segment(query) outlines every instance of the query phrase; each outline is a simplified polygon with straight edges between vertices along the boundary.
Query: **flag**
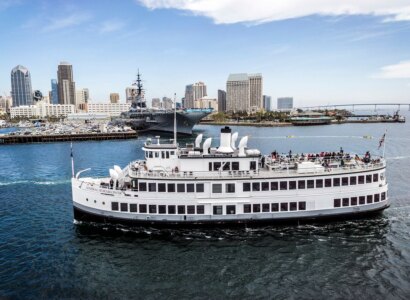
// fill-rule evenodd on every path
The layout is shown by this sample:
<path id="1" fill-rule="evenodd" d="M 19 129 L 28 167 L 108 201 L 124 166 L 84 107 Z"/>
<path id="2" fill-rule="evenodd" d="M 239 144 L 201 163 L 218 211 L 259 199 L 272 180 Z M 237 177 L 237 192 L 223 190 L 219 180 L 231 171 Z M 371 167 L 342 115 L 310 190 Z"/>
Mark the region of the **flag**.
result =
<path id="1" fill-rule="evenodd" d="M 380 149 L 383 144 L 385 140 L 385 137 L 386 133 L 384 133 L 379 142 L 379 146 L 378 149 Z"/>

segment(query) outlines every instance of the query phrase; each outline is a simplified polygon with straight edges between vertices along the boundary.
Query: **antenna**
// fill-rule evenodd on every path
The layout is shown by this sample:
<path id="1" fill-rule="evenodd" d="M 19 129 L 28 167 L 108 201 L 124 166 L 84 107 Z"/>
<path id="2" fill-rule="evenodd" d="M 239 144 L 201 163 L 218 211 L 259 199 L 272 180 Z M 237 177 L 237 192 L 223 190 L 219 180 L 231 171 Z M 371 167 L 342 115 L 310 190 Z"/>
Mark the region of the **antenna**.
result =
<path id="1" fill-rule="evenodd" d="M 176 93 L 174 93 L 174 144 L 176 147 L 177 143 L 177 131 L 176 114 Z"/>

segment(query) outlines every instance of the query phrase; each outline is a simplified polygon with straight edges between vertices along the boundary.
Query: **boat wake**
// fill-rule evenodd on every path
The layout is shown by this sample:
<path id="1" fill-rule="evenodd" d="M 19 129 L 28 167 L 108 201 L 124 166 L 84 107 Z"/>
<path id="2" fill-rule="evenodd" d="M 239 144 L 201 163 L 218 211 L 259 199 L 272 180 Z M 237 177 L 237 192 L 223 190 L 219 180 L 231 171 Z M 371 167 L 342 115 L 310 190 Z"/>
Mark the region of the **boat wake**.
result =
<path id="1" fill-rule="evenodd" d="M 35 185 L 61 185 L 70 183 L 70 180 L 64 179 L 65 180 L 47 181 L 38 181 L 22 180 L 18 181 L 2 182 L 0 180 L 0 186 L 5 186 L 22 185 L 26 184 Z"/>
<path id="2" fill-rule="evenodd" d="M 385 159 L 390 160 L 399 160 L 406 159 L 410 159 L 410 156 L 398 156 L 394 157 L 388 157 Z"/>

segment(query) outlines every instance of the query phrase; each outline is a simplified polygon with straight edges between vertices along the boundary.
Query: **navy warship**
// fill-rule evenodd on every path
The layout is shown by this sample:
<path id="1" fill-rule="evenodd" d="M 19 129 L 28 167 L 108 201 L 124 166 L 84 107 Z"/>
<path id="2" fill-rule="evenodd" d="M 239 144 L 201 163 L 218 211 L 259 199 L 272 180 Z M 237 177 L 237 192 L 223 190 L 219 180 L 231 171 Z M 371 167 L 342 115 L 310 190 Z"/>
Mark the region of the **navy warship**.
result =
<path id="1" fill-rule="evenodd" d="M 181 135 L 192 135 L 192 129 L 202 119 L 214 111 L 211 109 L 200 109 L 192 108 L 176 109 L 176 111 L 168 109 L 151 109 L 147 107 L 143 91 L 140 72 L 137 73 L 137 79 L 133 84 L 136 88 L 134 91 L 132 104 L 130 110 L 121 114 L 119 121 L 140 132 L 161 132 L 174 133 L 174 116 L 176 119 L 177 134 Z"/>

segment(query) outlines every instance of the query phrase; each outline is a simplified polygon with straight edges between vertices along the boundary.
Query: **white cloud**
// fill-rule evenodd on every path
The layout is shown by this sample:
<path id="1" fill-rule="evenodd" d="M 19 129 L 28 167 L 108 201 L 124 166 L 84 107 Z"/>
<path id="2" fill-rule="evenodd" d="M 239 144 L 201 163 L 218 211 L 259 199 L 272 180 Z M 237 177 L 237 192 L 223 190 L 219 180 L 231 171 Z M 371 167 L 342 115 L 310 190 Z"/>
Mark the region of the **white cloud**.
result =
<path id="1" fill-rule="evenodd" d="M 0 10 L 4 10 L 12 6 L 17 5 L 21 3 L 21 0 L 0 0 Z"/>
<path id="2" fill-rule="evenodd" d="M 381 68 L 380 73 L 373 77 L 375 77 L 375 78 L 396 79 L 403 79 L 410 78 L 410 61 L 402 61 L 397 64 L 385 66 Z"/>
<path id="3" fill-rule="evenodd" d="M 113 20 L 109 20 L 102 23 L 101 26 L 99 30 L 101 34 L 106 33 L 108 33 L 120 30 L 121 29 L 125 26 L 125 23 L 124 23 L 120 21 Z"/>
<path id="4" fill-rule="evenodd" d="M 52 19 L 50 23 L 47 25 L 43 27 L 43 31 L 53 31 L 62 29 L 70 27 L 77 26 L 91 19 L 91 15 L 90 15 L 86 13 L 72 13 L 67 16 L 59 18 Z"/>
<path id="5" fill-rule="evenodd" d="M 313 15 L 335 16 L 354 15 L 372 15 L 385 17 L 385 21 L 410 21 L 410 4 L 408 0 L 135 0 L 150 9 L 177 9 L 191 12 L 196 15 L 206 16 L 214 20 L 216 24 L 249 23 L 257 24 L 261 23 L 303 17 Z"/>

